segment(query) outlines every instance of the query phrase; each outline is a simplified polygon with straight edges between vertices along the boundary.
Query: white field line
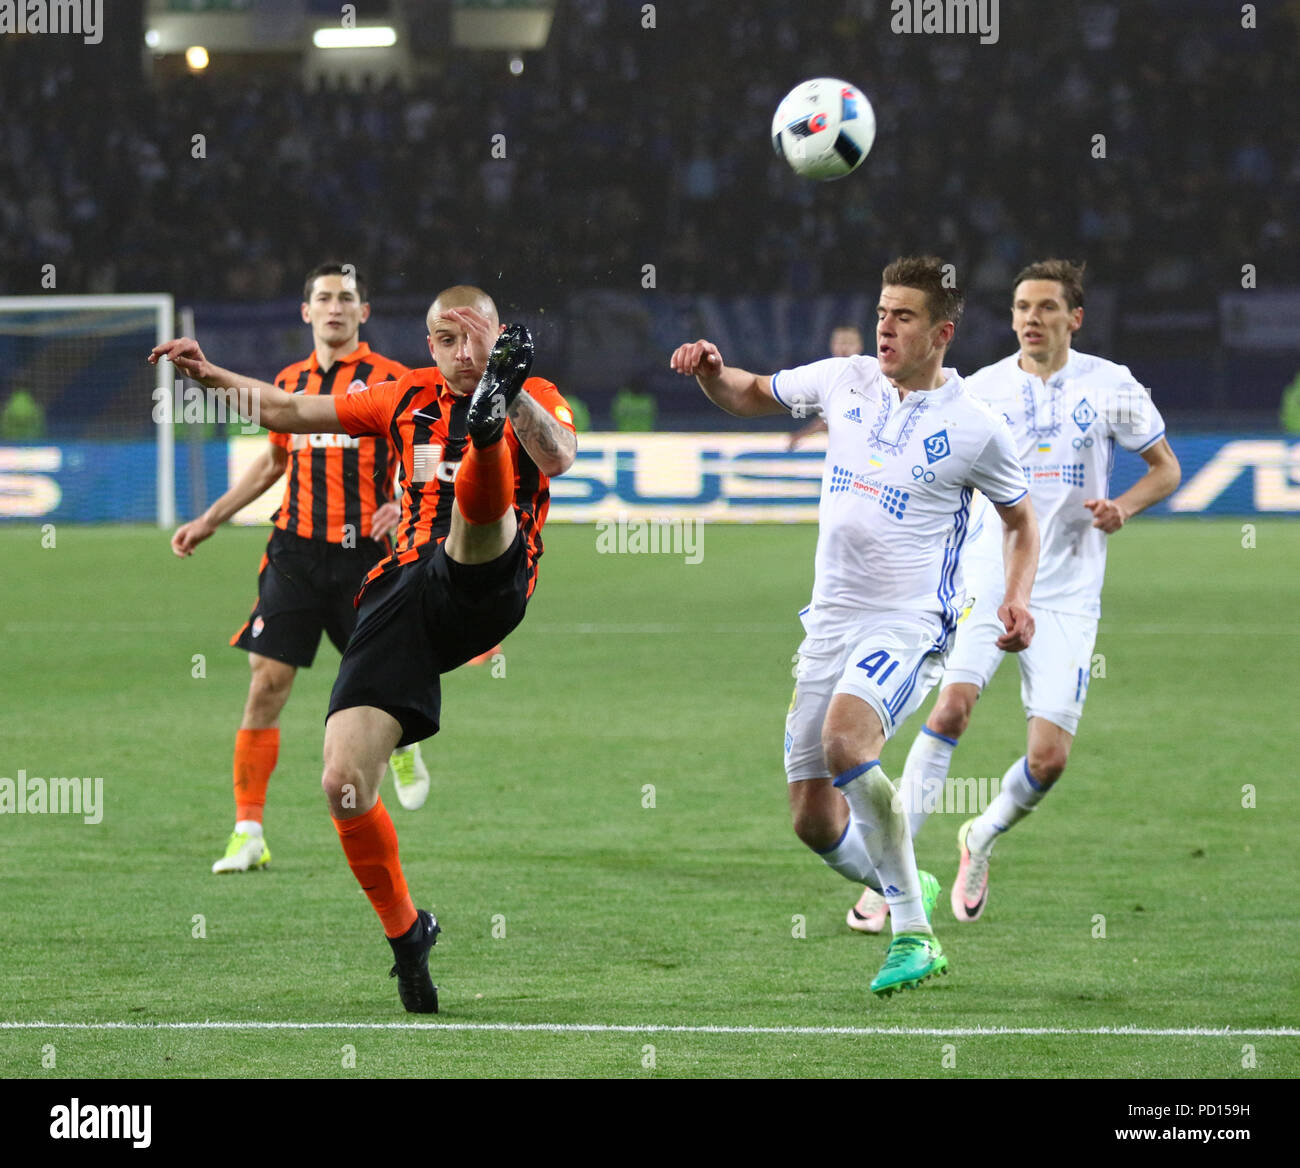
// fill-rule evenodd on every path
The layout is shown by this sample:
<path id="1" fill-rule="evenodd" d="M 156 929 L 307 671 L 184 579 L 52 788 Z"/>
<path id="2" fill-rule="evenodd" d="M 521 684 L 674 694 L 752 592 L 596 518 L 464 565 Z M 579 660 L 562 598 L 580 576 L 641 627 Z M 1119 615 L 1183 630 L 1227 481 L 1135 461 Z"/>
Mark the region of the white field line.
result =
<path id="1" fill-rule="evenodd" d="M 715 1035 L 895 1037 L 945 1037 L 1064 1036 L 1237 1038 L 1242 1037 L 1300 1037 L 1300 1027 L 1251 1028 L 1201 1027 L 1149 1028 L 1130 1026 L 1079 1028 L 1057 1027 L 838 1027 L 804 1026 L 776 1027 L 712 1025 L 544 1023 L 301 1022 L 283 1021 L 123 1022 L 78 1022 L 0 1021 L 0 1030 L 147 1031 L 252 1031 L 267 1030 L 450 1031 L 570 1033 L 673 1033 Z"/>

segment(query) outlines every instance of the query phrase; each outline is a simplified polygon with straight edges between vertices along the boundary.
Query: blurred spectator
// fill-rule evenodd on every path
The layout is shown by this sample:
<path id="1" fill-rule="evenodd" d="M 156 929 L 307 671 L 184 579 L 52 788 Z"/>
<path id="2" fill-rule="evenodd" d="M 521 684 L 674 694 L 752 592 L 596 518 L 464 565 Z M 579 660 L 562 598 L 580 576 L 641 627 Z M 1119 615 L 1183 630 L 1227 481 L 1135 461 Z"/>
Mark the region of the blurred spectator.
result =
<path id="1" fill-rule="evenodd" d="M 655 430 L 657 412 L 656 402 L 653 394 L 640 392 L 629 386 L 625 386 L 614 397 L 611 408 L 611 418 L 615 430 L 622 432 L 646 432 Z"/>
<path id="2" fill-rule="evenodd" d="M 39 440 L 45 436 L 45 416 L 42 408 L 29 391 L 19 389 L 13 392 L 0 413 L 0 438 L 6 441 Z"/>

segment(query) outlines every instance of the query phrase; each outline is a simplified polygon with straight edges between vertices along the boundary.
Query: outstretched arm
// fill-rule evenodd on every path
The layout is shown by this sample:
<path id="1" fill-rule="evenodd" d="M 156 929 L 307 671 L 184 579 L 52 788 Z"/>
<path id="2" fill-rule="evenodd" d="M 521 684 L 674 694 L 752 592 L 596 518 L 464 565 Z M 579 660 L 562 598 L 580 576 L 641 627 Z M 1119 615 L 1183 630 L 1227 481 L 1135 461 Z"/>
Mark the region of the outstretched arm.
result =
<path id="1" fill-rule="evenodd" d="M 290 394 L 273 385 L 217 367 L 207 360 L 196 341 L 190 338 L 180 338 L 153 348 L 148 359 L 152 365 L 164 358 L 171 361 L 183 373 L 206 387 L 235 392 L 239 411 L 245 420 L 277 432 L 293 433 L 346 432 L 338 417 L 333 396 L 325 394 L 313 395 Z"/>
<path id="2" fill-rule="evenodd" d="M 1039 532 L 1035 513 L 1027 493 L 1013 505 L 994 504 L 1004 526 L 1003 551 L 1005 570 L 1005 597 L 997 613 L 1007 631 L 996 642 L 998 648 L 1006 652 L 1018 652 L 1028 647 L 1034 634 L 1034 622 L 1029 606 L 1039 555 Z"/>
<path id="3" fill-rule="evenodd" d="M 772 395 L 771 376 L 754 374 L 738 368 L 725 366 L 717 347 L 709 341 L 702 340 L 677 347 L 670 360 L 670 367 L 680 374 L 693 376 L 712 402 L 733 416 L 747 417 L 788 413 L 787 409 Z"/>

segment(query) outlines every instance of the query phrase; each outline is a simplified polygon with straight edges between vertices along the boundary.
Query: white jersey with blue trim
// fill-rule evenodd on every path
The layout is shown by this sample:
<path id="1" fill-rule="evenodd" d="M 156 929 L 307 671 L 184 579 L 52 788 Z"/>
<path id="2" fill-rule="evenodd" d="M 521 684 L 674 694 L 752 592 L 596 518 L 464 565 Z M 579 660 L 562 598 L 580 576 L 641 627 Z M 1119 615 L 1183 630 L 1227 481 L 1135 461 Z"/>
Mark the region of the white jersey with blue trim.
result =
<path id="1" fill-rule="evenodd" d="M 1093 525 L 1093 515 L 1083 504 L 1084 499 L 1107 498 L 1115 444 L 1138 453 L 1157 443 L 1165 433 L 1165 424 L 1149 393 L 1123 364 L 1072 351 L 1064 367 L 1046 381 L 1020 368 L 1018 353 L 977 371 L 964 381 L 969 392 L 1005 418 L 1015 438 L 1018 454 L 1024 466 L 1040 529 L 1041 551 L 1031 604 L 1036 608 L 1099 617 L 1108 537 Z M 971 586 L 993 587 L 1002 574 L 1000 526 L 991 508 L 982 509 L 968 564 Z"/>
<path id="2" fill-rule="evenodd" d="M 819 409 L 828 424 L 828 442 L 819 508 L 819 530 L 813 598 L 803 622 L 810 636 L 835 636 L 865 612 L 931 613 L 942 621 L 941 648 L 945 647 L 964 599 L 960 569 L 961 552 L 969 531 L 970 508 L 975 488 L 1001 503 L 1012 503 L 1026 495 L 1025 478 L 1009 431 L 1001 418 L 968 394 L 955 370 L 944 369 L 945 381 L 939 389 L 902 393 L 884 377 L 874 356 L 826 359 L 774 375 L 772 394 L 798 417 Z"/>

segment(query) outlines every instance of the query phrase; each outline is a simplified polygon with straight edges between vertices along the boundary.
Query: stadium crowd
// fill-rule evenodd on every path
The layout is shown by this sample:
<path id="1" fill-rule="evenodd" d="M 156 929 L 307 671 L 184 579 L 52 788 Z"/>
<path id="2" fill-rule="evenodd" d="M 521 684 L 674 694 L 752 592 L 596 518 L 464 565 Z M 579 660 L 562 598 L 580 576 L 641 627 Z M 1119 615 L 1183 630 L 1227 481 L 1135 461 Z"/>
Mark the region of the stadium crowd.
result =
<path id="1" fill-rule="evenodd" d="M 294 295 L 304 272 L 326 254 L 363 256 L 376 294 L 418 292 L 463 275 L 501 272 L 521 295 L 640 286 L 643 264 L 656 264 L 658 288 L 676 291 L 799 292 L 858 288 L 865 265 L 911 249 L 937 250 L 965 266 L 972 291 L 1003 290 L 1025 260 L 1047 253 L 1086 256 L 1114 282 L 1160 294 L 1211 297 L 1252 261 L 1288 282 L 1300 264 L 1300 90 L 1291 82 L 1300 16 L 1275 17 L 1268 31 L 1242 29 L 1236 7 L 1109 0 L 1037 8 L 1030 23 L 1003 5 L 999 44 L 981 47 L 976 37 L 892 35 L 888 0 L 840 0 L 831 19 L 803 19 L 798 6 L 764 0 L 728 12 L 725 39 L 706 33 L 702 17 L 659 4 L 658 28 L 642 28 L 641 6 L 602 0 L 559 0 L 549 44 L 514 78 L 499 53 L 437 54 L 413 86 L 309 87 L 282 71 L 230 81 L 207 75 L 156 82 L 120 77 L 110 86 L 9 42 L 0 51 L 0 291 L 38 293 L 41 265 L 57 264 L 60 292 L 170 290 L 202 301 Z M 805 75 L 844 75 L 869 93 L 881 128 L 866 176 L 827 186 L 796 181 L 768 147 L 768 120 L 781 95 Z M 504 134 L 505 158 L 492 153 L 492 135 Z M 203 134 L 205 158 L 194 159 L 194 135 Z"/>

